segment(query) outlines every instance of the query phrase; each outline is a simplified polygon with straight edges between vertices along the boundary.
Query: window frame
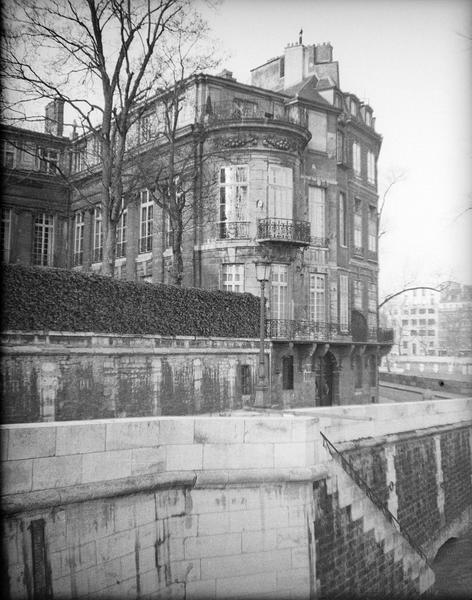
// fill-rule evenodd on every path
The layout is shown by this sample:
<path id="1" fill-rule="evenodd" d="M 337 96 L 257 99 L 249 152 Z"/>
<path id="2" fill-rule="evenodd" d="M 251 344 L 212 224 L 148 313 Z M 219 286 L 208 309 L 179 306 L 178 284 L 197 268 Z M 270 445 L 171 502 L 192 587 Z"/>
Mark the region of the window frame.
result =
<path id="1" fill-rule="evenodd" d="M 84 237 L 85 217 L 84 211 L 77 211 L 74 216 L 74 235 L 73 258 L 73 265 L 78 266 L 83 265 Z"/>
<path id="2" fill-rule="evenodd" d="M 221 266 L 221 290 L 234 293 L 244 293 L 245 289 L 245 267 L 244 263 L 223 263 Z"/>
<path id="3" fill-rule="evenodd" d="M 361 175 L 361 144 L 357 141 L 352 141 L 352 166 L 354 174 L 358 177 L 362 176 Z"/>
<path id="4" fill-rule="evenodd" d="M 1 228 L 0 232 L 1 240 L 1 250 L 2 254 L 1 261 L 3 263 L 7 263 L 10 261 L 11 243 L 12 219 L 12 209 L 10 208 L 2 207 L 1 214 Z"/>
<path id="5" fill-rule="evenodd" d="M 36 266 L 53 266 L 54 239 L 54 228 L 55 220 L 54 215 L 44 212 L 35 215 L 33 225 L 32 264 Z M 39 242 L 39 249 L 38 246 L 38 240 Z"/>
<path id="6" fill-rule="evenodd" d="M 154 203 L 151 197 L 150 191 L 146 188 L 139 191 L 139 227 L 138 250 L 138 254 L 144 254 L 152 251 L 153 245 L 154 219 Z"/>
<path id="7" fill-rule="evenodd" d="M 92 263 L 101 263 L 103 259 L 103 225 L 102 210 L 101 206 L 95 206 L 93 216 L 93 252 Z"/>

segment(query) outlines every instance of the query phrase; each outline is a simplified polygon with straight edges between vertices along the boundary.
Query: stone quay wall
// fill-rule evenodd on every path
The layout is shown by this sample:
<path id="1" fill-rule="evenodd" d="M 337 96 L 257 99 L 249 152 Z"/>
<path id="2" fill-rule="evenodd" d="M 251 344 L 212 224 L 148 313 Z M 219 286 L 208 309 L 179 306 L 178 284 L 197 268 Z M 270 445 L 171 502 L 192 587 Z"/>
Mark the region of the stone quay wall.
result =
<path id="1" fill-rule="evenodd" d="M 392 593 L 418 595 L 432 587 L 435 577 L 423 558 L 325 448 L 321 432 L 362 472 L 399 520 L 409 504 L 400 497 L 415 478 L 428 483 L 421 510 L 410 514 L 426 523 L 439 518 L 439 538 L 422 540 L 427 554 L 471 522 L 470 401 L 463 399 L 392 405 L 355 406 L 308 410 L 282 416 L 164 417 L 2 425 L 3 521 L 9 587 L 11 598 L 50 594 L 55 598 L 94 596 L 160 598 L 322 598 L 336 593 L 362 596 Z M 422 530 L 429 536 L 435 533 L 425 525 Z M 412 495 L 420 493 L 420 486 L 412 487 Z M 437 435 L 442 453 L 439 461 Z M 416 460 L 419 446 L 422 460 Z"/>
<path id="2" fill-rule="evenodd" d="M 244 339 L 143 336 L 76 333 L 7 332 L 2 334 L 2 422 L 10 423 L 75 420 L 123 417 L 220 413 L 252 402 L 254 397 L 254 381 L 257 371 L 259 345 L 257 340 Z"/>

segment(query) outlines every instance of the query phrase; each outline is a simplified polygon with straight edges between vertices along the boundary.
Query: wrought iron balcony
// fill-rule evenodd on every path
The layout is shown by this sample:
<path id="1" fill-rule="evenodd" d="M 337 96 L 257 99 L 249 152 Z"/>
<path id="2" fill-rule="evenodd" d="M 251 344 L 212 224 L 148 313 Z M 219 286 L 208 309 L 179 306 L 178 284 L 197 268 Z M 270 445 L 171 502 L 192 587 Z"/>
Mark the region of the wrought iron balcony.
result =
<path id="1" fill-rule="evenodd" d="M 382 343 L 393 344 L 394 342 L 394 329 L 390 328 L 380 328 L 378 329 L 377 338 L 378 342 Z"/>
<path id="2" fill-rule="evenodd" d="M 254 103 L 248 103 L 239 106 L 232 101 L 230 102 L 216 102 L 206 107 L 201 113 L 201 119 L 209 123 L 213 123 L 237 121 L 241 122 L 257 120 L 266 122 L 271 121 L 295 124 L 303 127 L 307 127 L 307 117 L 305 111 L 301 110 L 288 110 L 282 106 L 278 107 L 270 112 L 260 107 Z"/>
<path id="3" fill-rule="evenodd" d="M 299 245 L 310 245 L 310 222 L 287 219 L 273 218 L 266 218 L 264 219 L 259 219 L 257 225 L 257 241 L 272 241 L 289 243 Z"/>
<path id="4" fill-rule="evenodd" d="M 273 339 L 314 341 L 328 341 L 339 335 L 349 335 L 349 331 L 341 331 L 339 324 L 316 321 L 268 319 L 266 322 L 266 332 L 267 336 Z"/>
<path id="5" fill-rule="evenodd" d="M 217 223 L 217 235 L 219 239 L 235 239 L 233 240 L 249 239 L 249 230 L 250 222 L 237 221 L 239 222 L 222 221 L 222 222 Z"/>
<path id="6" fill-rule="evenodd" d="M 310 245 L 318 247 L 327 248 L 329 240 L 325 237 L 321 237 L 311 236 L 310 239 Z"/>

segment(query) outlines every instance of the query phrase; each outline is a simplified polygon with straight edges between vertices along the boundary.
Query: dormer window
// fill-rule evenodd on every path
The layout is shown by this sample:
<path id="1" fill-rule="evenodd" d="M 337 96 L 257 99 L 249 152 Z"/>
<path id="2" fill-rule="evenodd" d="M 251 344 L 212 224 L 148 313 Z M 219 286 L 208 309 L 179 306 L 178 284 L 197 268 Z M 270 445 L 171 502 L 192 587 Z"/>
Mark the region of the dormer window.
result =
<path id="1" fill-rule="evenodd" d="M 350 104 L 350 112 L 353 116 L 357 117 L 359 108 L 357 102 L 353 99 L 351 97 Z"/>
<path id="2" fill-rule="evenodd" d="M 366 109 L 365 112 L 365 122 L 367 126 L 371 127 L 372 125 L 372 113 L 371 111 Z"/>
<path id="3" fill-rule="evenodd" d="M 342 101 L 342 97 L 338 94 L 335 94 L 334 99 L 334 103 L 335 107 L 342 109 L 342 105 L 343 105 Z"/>

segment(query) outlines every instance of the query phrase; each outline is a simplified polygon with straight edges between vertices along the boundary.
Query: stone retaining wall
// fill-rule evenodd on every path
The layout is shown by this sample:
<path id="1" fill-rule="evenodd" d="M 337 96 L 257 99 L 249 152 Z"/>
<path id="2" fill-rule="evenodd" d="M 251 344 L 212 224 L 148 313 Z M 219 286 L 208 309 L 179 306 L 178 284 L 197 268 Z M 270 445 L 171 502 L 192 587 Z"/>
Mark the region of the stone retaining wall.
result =
<path id="1" fill-rule="evenodd" d="M 237 408 L 253 401 L 259 347 L 257 340 L 146 336 L 58 333 L 50 334 L 14 332 L 2 334 L 2 422 L 11 423 L 92 419 L 122 417 L 218 413 Z"/>
<path id="2" fill-rule="evenodd" d="M 433 574 L 423 559 L 322 445 L 321 431 L 344 453 L 351 453 L 355 465 L 367 478 L 372 472 L 372 486 L 380 490 L 395 483 L 383 500 L 398 518 L 409 506 L 401 498 L 400 487 L 409 477 L 437 483 L 426 490 L 432 510 L 416 519 L 434 517 L 436 508 L 443 525 L 438 540 L 427 540 L 431 548 L 471 524 L 470 487 L 470 404 L 463 399 L 396 405 L 342 407 L 310 410 L 308 415 L 167 418 L 163 417 L 13 425 L 2 426 L 3 524 L 8 562 L 8 585 L 11 597 L 84 597 L 201 598 L 314 598 L 357 591 L 361 594 L 421 594 L 433 585 Z M 414 448 L 426 437 L 434 442 L 435 454 L 427 449 L 424 460 L 417 461 Z M 413 452 L 402 462 L 401 444 Z M 438 455 L 437 436 L 440 435 L 441 460 Z"/>

